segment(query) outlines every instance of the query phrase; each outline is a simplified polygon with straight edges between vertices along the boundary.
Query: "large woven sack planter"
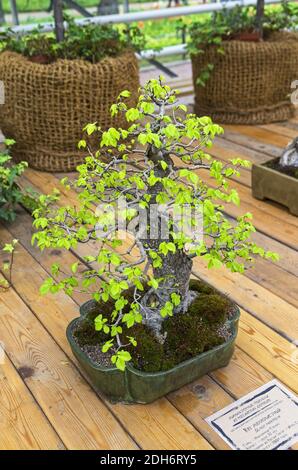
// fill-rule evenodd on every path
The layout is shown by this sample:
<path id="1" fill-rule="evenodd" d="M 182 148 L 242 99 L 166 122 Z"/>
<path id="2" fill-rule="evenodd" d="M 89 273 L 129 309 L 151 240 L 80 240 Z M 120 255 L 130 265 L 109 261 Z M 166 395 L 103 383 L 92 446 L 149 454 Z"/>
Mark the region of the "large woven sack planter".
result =
<path id="1" fill-rule="evenodd" d="M 236 124 L 258 124 L 289 119 L 293 115 L 294 107 L 290 102 L 291 83 L 298 78 L 298 34 L 294 33 L 278 32 L 271 35 L 268 40 L 260 42 L 241 41 L 237 40 L 223 41 L 222 46 L 224 50 L 224 54 L 217 53 L 217 47 L 211 46 L 202 53 L 192 56 L 193 77 L 195 92 L 195 112 L 199 115 L 207 115 L 217 122 Z M 196 81 L 201 72 L 209 64 L 215 65 L 205 87 L 198 85 Z"/>
<path id="2" fill-rule="evenodd" d="M 125 102 L 130 106 L 135 106 L 139 84 L 138 62 L 133 51 L 127 51 L 120 56 L 113 58 L 106 58 L 96 64 L 81 60 L 59 60 L 47 65 L 36 64 L 19 54 L 12 52 L 5 52 L 0 55 L 0 80 L 4 81 L 5 93 L 5 104 L 0 107 L 0 128 L 6 137 L 13 138 L 16 142 L 13 148 L 13 157 L 17 160 L 25 160 L 34 168 L 47 171 L 72 171 L 83 161 L 86 152 L 78 149 L 77 144 L 82 137 L 82 128 L 88 123 L 97 122 L 104 129 L 111 127 L 125 127 L 127 124 L 124 116 L 119 114 L 112 119 L 109 108 L 116 100 L 119 93 L 125 89 L 131 91 L 131 97 Z"/>

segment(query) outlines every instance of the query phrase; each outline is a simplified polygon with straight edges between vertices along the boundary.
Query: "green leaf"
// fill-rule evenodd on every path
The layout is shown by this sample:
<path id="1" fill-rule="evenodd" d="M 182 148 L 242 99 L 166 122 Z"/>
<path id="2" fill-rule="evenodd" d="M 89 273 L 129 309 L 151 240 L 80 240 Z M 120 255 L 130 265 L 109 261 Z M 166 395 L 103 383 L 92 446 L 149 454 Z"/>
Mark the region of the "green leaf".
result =
<path id="1" fill-rule="evenodd" d="M 139 110 L 135 108 L 130 108 L 132 109 L 127 110 L 126 114 L 126 118 L 128 122 L 133 121 L 135 121 L 139 119 L 140 118 L 140 114 Z"/>
<path id="2" fill-rule="evenodd" d="M 181 298 L 179 294 L 173 293 L 171 295 L 171 300 L 174 306 L 179 306 L 181 302 Z"/>
<path id="3" fill-rule="evenodd" d="M 129 352 L 128 351 L 120 350 L 114 355 L 113 355 L 111 359 L 113 363 L 114 363 L 119 370 L 124 371 L 126 366 L 126 362 L 130 361 L 131 360 L 131 356 Z"/>
<path id="4" fill-rule="evenodd" d="M 105 353 L 109 351 L 113 346 L 113 344 L 114 340 L 112 339 L 108 341 L 102 346 L 102 352 Z"/>
<path id="5" fill-rule="evenodd" d="M 79 149 L 84 148 L 86 148 L 87 144 L 85 140 L 80 140 L 78 143 L 78 147 Z"/>
<path id="6" fill-rule="evenodd" d="M 165 161 L 160 161 L 160 164 L 163 170 L 165 171 L 167 169 L 168 165 Z"/>
<path id="7" fill-rule="evenodd" d="M 73 263 L 71 267 L 71 271 L 75 274 L 76 273 L 78 268 L 79 262 L 74 262 L 76 263 Z"/>
<path id="8" fill-rule="evenodd" d="M 40 287 L 40 294 L 43 295 L 47 294 L 50 290 L 54 283 L 54 282 L 52 278 L 47 278 Z"/>
<path id="9" fill-rule="evenodd" d="M 83 130 L 85 130 L 89 136 L 93 134 L 97 129 L 97 124 L 95 121 L 94 123 L 90 123 L 85 126 Z"/>
<path id="10" fill-rule="evenodd" d="M 118 99 L 123 97 L 125 98 L 129 98 L 131 96 L 131 92 L 127 90 L 122 91 L 119 95 L 118 98 Z"/>

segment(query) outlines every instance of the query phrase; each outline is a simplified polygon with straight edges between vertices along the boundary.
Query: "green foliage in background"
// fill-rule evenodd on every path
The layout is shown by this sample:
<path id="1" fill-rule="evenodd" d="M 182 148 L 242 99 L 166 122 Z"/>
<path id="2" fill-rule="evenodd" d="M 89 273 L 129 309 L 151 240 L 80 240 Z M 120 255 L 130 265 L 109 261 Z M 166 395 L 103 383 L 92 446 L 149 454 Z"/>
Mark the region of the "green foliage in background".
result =
<path id="1" fill-rule="evenodd" d="M 18 241 L 17 239 L 13 239 L 10 243 L 5 243 L 4 245 L 0 250 L 0 255 L 2 254 L 5 259 L 1 264 L 0 262 L 0 268 L 5 275 L 5 279 L 0 276 L 0 291 L 3 290 L 5 291 L 11 287 L 12 283 L 12 272 L 15 252 Z"/>
<path id="2" fill-rule="evenodd" d="M 9 155 L 9 146 L 13 145 L 15 141 L 7 140 L 5 142 L 8 148 L 4 151 L 0 151 L 0 219 L 9 222 L 13 221 L 16 216 L 15 210 L 16 206 L 22 199 L 22 192 L 16 183 L 18 178 L 24 171 L 27 166 L 27 163 L 23 162 L 17 164 L 13 164 Z"/>
<path id="3" fill-rule="evenodd" d="M 76 25 L 73 19 L 67 18 L 68 26 L 65 32 L 65 39 L 58 44 L 54 34 L 42 34 L 39 29 L 26 36 L 19 36 L 10 30 L 0 35 L 0 51 L 14 51 L 29 57 L 40 56 L 48 57 L 50 61 L 58 59 L 84 59 L 93 63 L 96 63 L 106 57 L 115 57 L 128 48 L 139 50 L 144 48 L 144 37 L 138 28 L 134 26 L 113 26 L 109 24 L 99 25 L 91 24 L 81 27 Z"/>
<path id="4" fill-rule="evenodd" d="M 50 0 L 16 0 L 17 6 L 19 12 L 30 12 L 47 11 L 50 4 Z M 101 0 L 78 0 L 78 2 L 82 7 L 86 8 L 93 7 L 97 7 Z M 3 6 L 5 13 L 9 13 L 11 11 L 10 4 L 10 0 L 2 0 Z M 133 0 L 132 4 L 133 3 L 145 3 L 149 0 Z M 118 4 L 123 4 L 123 0 L 118 0 Z"/>
<path id="5" fill-rule="evenodd" d="M 213 13 L 213 14 L 189 23 L 182 21 L 180 28 L 186 28 L 188 35 L 188 51 L 193 55 L 205 53 L 206 47 L 212 46 L 216 47 L 219 54 L 223 54 L 222 41 L 237 39 L 237 35 L 241 33 L 253 33 L 256 28 L 256 8 L 236 6 L 232 10 L 225 9 Z M 263 29 L 264 41 L 273 31 L 290 30 L 295 29 L 298 25 L 298 5 L 284 0 L 281 5 L 269 6 L 265 8 L 265 12 L 263 20 Z M 199 85 L 204 86 L 209 78 L 215 65 L 213 64 L 208 64 L 197 79 Z"/>
<path id="6" fill-rule="evenodd" d="M 204 52 L 204 47 L 211 45 L 220 45 L 222 40 L 233 39 L 236 34 L 244 32 L 251 32 L 255 31 L 256 11 L 255 7 L 243 7 L 237 6 L 232 9 L 225 9 L 218 11 L 207 17 L 194 21 L 187 25 L 189 36 L 189 42 L 188 46 L 191 53 L 195 53 Z M 265 8 L 265 14 L 263 23 L 264 33 L 264 38 L 272 32 L 287 29 L 294 29 L 298 24 L 298 5 L 284 0 L 281 5 L 271 7 L 269 6 Z"/>

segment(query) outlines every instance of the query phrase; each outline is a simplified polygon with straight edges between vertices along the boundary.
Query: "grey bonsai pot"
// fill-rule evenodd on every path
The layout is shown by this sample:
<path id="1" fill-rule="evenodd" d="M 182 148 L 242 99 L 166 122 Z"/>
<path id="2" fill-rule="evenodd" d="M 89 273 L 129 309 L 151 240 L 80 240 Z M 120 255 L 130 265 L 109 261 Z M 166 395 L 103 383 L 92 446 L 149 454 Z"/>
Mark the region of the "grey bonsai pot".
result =
<path id="1" fill-rule="evenodd" d="M 292 214 L 298 216 L 298 179 L 278 171 L 269 166 L 280 159 L 278 158 L 269 161 L 261 165 L 253 164 L 252 169 L 252 193 L 254 197 L 261 200 L 268 199 L 279 203 L 287 207 Z"/>
<path id="2" fill-rule="evenodd" d="M 73 336 L 73 332 L 77 324 L 81 318 L 87 315 L 90 310 L 94 308 L 94 301 L 91 300 L 82 305 L 80 309 L 81 317 L 72 320 L 68 326 L 67 331 L 67 337 L 74 355 L 88 376 L 93 386 L 97 391 L 102 393 L 113 402 L 136 403 L 147 404 L 189 383 L 211 371 L 226 366 L 229 362 L 233 353 L 235 340 L 237 335 L 240 312 L 238 306 L 235 306 L 233 317 L 226 321 L 226 325 L 231 332 L 231 336 L 225 343 L 186 361 L 167 371 L 153 373 L 143 372 L 135 368 L 130 364 L 126 366 L 125 372 L 121 372 L 115 367 L 107 368 L 96 365 L 79 347 Z"/>

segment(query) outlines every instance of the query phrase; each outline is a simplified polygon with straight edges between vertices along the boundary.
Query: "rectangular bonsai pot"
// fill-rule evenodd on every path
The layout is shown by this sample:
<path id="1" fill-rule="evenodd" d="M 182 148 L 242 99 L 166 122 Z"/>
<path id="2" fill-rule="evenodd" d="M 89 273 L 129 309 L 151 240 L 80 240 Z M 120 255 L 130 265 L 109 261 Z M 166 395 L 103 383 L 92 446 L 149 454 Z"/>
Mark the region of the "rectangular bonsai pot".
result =
<path id="1" fill-rule="evenodd" d="M 129 364 L 123 373 L 114 367 L 109 368 L 101 367 L 96 364 L 82 351 L 73 337 L 73 331 L 80 318 L 74 319 L 69 325 L 67 329 L 67 338 L 74 354 L 96 390 L 104 395 L 113 402 L 138 403 L 147 404 L 199 378 L 209 372 L 227 365 L 231 358 L 233 353 L 235 340 L 237 335 L 240 312 L 238 307 L 236 306 L 233 318 L 229 319 L 226 324 L 231 332 L 231 336 L 225 343 L 186 361 L 169 370 L 155 373 L 142 372 Z M 80 310 L 81 316 L 85 316 L 94 305 L 93 301 L 89 301 L 82 305 Z"/>
<path id="2" fill-rule="evenodd" d="M 268 199 L 279 203 L 287 207 L 292 214 L 298 216 L 298 179 L 273 169 L 266 165 L 276 162 L 280 159 L 276 158 L 269 161 L 261 165 L 253 164 L 252 169 L 252 193 L 254 197 L 261 200 Z"/>

